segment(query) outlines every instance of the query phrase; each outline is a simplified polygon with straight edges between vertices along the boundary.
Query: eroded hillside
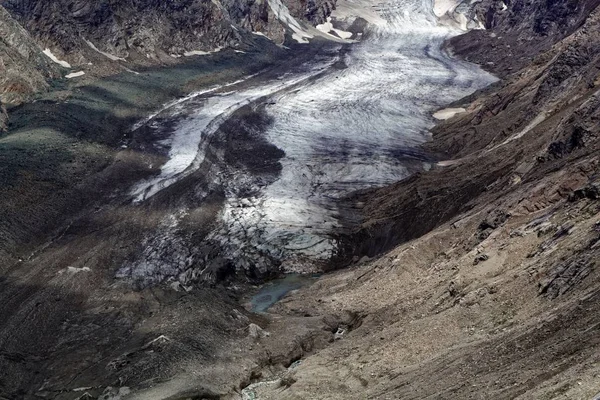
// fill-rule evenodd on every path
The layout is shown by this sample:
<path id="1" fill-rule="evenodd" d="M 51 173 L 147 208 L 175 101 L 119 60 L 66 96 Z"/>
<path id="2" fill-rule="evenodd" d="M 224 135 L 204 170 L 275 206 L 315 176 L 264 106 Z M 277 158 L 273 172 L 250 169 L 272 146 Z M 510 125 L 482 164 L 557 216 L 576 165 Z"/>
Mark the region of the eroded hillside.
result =
<path id="1" fill-rule="evenodd" d="M 558 18 L 534 3 L 507 3 L 506 15 L 514 17 L 491 23 L 489 30 L 469 34 L 452 41 L 463 46 L 461 51 L 500 67 L 506 76 L 502 82 L 455 105 L 467 109 L 434 128 L 434 140 L 426 146 L 441 157 L 435 168 L 392 186 L 357 197 L 365 219 L 350 248 L 357 249 L 355 260 L 366 253 L 376 258 L 327 277 L 278 306 L 276 312 L 294 315 L 354 315 L 358 321 L 343 327 L 346 333 L 328 348 L 308 357 L 300 366 L 281 375 L 281 379 L 255 389 L 258 399 L 336 399 L 351 396 L 387 399 L 454 398 L 536 399 L 597 398 L 599 390 L 598 325 L 600 298 L 598 263 L 600 232 L 599 176 L 600 88 L 599 10 L 593 3 L 553 2 L 555 8 L 570 11 Z M 499 52 L 478 53 L 483 35 L 498 41 L 508 32 L 513 36 L 530 38 L 508 42 L 516 55 L 530 52 L 534 59 L 511 71 L 510 59 L 499 62 Z M 556 27 L 557 35 L 530 36 L 531 20 L 523 21 L 519 16 L 540 20 L 539 27 Z"/>
<path id="2" fill-rule="evenodd" d="M 0 82 L 0 92 L 4 92 L 2 103 L 17 103 L 47 89 L 54 79 L 67 75 L 80 79 L 85 74 L 93 77 L 104 76 L 149 66 L 178 64 L 186 57 L 212 53 L 227 49 L 245 50 L 261 47 L 260 34 L 280 45 L 284 42 L 287 26 L 279 9 L 284 8 L 289 14 L 310 26 L 324 22 L 335 6 L 334 0 L 234 1 L 204 1 L 200 0 L 170 1 L 84 1 L 62 0 L 43 1 L 31 0 L 4 0 L 0 2 L 1 34 L 3 40 L 0 44 L 0 72 L 4 68 L 6 72 Z"/>

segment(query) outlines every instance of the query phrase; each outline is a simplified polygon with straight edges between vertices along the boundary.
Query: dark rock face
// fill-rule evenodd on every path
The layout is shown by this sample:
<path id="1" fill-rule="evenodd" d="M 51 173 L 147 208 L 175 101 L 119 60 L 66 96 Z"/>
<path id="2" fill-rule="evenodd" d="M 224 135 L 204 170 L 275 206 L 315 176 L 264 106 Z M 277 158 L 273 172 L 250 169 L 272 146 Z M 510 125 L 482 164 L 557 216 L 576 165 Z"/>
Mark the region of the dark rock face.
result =
<path id="1" fill-rule="evenodd" d="M 5 106 L 1 104 L 1 99 L 0 101 L 0 133 L 6 131 L 8 122 L 8 117 Z"/>
<path id="2" fill-rule="evenodd" d="M 525 1 L 507 0 L 503 2 L 495 0 L 484 0 L 474 5 L 474 11 L 483 23 L 486 30 L 471 31 L 465 35 L 451 39 L 450 44 L 454 51 L 465 56 L 470 60 L 482 64 L 496 74 L 503 76 L 524 67 L 537 55 L 547 50 L 555 43 L 571 34 L 583 24 L 590 12 L 600 4 L 600 0 L 589 0 L 577 1 L 571 0 Z"/>
<path id="3" fill-rule="evenodd" d="M 57 69 L 48 58 L 41 54 L 41 50 L 29 34 L 10 15 L 5 9 L 0 6 L 0 94 L 2 102 L 19 103 L 31 93 L 43 90 L 48 87 L 47 80 L 57 75 Z M 0 130 L 5 119 L 5 112 L 0 112 Z"/>
<path id="4" fill-rule="evenodd" d="M 126 1 L 103 1 L 61 0 L 42 1 L 31 0 L 27 1 L 8 1 L 4 5 L 42 44 L 61 49 L 65 56 L 77 52 L 85 46 L 84 39 L 99 44 L 97 47 L 120 57 L 127 57 L 131 51 L 136 51 L 145 56 L 150 53 L 154 54 L 159 50 L 176 53 L 189 50 L 209 49 L 218 45 L 227 45 L 236 40 L 235 32 L 228 22 L 223 10 L 210 1 L 185 0 L 164 2 L 156 0 Z"/>
<path id="5" fill-rule="evenodd" d="M 91 41 L 99 49 L 123 58 L 137 55 L 141 58 L 159 58 L 164 55 L 175 54 L 179 55 L 187 51 L 210 50 L 221 47 L 238 47 L 245 31 L 260 31 L 277 41 L 282 41 L 284 30 L 271 11 L 267 1 L 249 0 L 245 1 L 225 0 L 221 2 L 204 0 L 182 0 L 165 2 L 158 0 L 130 0 L 126 1 L 104 0 L 100 1 L 78 0 L 7 0 L 2 4 L 15 17 L 43 44 L 59 49 L 67 59 L 76 61 L 74 53 L 81 57 L 80 49 L 87 47 L 85 40 Z M 334 0 L 287 0 L 286 4 L 294 17 L 314 23 L 323 22 L 334 7 Z"/>

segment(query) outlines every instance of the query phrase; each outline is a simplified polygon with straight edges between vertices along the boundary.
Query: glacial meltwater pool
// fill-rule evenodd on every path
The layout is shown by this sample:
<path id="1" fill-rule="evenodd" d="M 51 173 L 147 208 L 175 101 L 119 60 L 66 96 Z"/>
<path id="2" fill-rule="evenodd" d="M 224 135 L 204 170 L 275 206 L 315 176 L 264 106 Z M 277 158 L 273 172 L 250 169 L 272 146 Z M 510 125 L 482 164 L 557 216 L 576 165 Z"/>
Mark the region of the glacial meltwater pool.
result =
<path id="1" fill-rule="evenodd" d="M 315 282 L 319 275 L 311 275 L 289 274 L 282 278 L 276 279 L 265 284 L 250 300 L 251 308 L 252 312 L 262 313 L 266 312 L 269 308 L 284 297 L 290 292 L 299 288 L 310 285 Z"/>

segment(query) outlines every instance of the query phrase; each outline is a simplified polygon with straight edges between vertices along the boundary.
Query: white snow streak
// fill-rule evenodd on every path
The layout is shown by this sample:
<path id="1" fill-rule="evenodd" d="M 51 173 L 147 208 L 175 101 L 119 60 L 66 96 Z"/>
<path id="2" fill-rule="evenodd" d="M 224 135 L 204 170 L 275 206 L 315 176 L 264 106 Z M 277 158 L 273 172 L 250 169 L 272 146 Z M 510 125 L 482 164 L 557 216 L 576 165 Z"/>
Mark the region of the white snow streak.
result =
<path id="1" fill-rule="evenodd" d="M 83 76 L 86 73 L 83 71 L 79 71 L 77 72 L 71 73 L 65 76 L 65 78 L 70 79 Z"/>
<path id="2" fill-rule="evenodd" d="M 223 49 L 221 46 L 210 51 L 200 51 L 202 50 L 191 51 L 185 52 L 184 55 L 186 57 L 197 56 L 201 56 L 213 54 L 219 52 Z"/>
<path id="3" fill-rule="evenodd" d="M 59 59 L 53 54 L 49 48 L 47 48 L 42 52 L 47 56 L 54 62 L 66 68 L 71 68 L 71 65 L 67 62 Z"/>
<path id="4" fill-rule="evenodd" d="M 328 17 L 326 22 L 322 24 L 316 26 L 316 30 L 317 29 L 322 32 L 328 34 L 334 33 L 338 36 L 343 39 L 348 39 L 352 37 L 352 33 L 337 29 L 334 28 L 332 22 L 332 18 Z"/>

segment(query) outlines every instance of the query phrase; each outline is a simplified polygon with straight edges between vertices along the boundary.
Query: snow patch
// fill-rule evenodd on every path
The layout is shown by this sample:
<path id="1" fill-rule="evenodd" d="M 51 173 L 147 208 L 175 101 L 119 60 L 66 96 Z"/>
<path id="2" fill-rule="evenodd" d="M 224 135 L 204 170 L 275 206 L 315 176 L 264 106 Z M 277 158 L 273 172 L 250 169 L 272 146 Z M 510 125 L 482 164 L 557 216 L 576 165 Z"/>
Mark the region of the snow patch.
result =
<path id="1" fill-rule="evenodd" d="M 82 272 L 91 272 L 91 268 L 87 267 L 78 268 L 70 266 L 65 269 L 60 271 L 59 274 L 63 274 L 66 273 L 72 275 Z"/>
<path id="2" fill-rule="evenodd" d="M 59 59 L 53 54 L 49 48 L 47 48 L 42 52 L 47 56 L 54 62 L 66 68 L 71 68 L 71 65 L 67 62 Z"/>
<path id="3" fill-rule="evenodd" d="M 210 51 L 203 51 L 199 50 L 195 51 L 189 51 L 184 53 L 185 58 L 186 57 L 197 56 L 203 56 L 213 54 L 219 52 L 224 49 L 221 46 Z"/>
<path id="4" fill-rule="evenodd" d="M 65 78 L 70 79 L 83 76 L 86 73 L 83 71 L 79 71 L 77 72 L 71 73 L 65 76 Z"/>
<path id="5" fill-rule="evenodd" d="M 268 4 L 275 15 L 279 20 L 290 28 L 293 32 L 292 38 L 299 43 L 305 44 L 309 43 L 308 39 L 312 39 L 314 36 L 308 33 L 295 18 L 291 16 L 288 8 L 279 0 L 268 0 Z"/>
<path id="6" fill-rule="evenodd" d="M 522 138 L 526 134 L 535 128 L 540 124 L 545 121 L 549 113 L 543 111 L 535 117 L 522 131 L 507 139 L 497 147 L 505 145 L 515 140 Z"/>
<path id="7" fill-rule="evenodd" d="M 326 34 L 331 34 L 331 32 L 334 32 L 338 36 L 343 39 L 349 39 L 354 35 L 350 32 L 345 31 L 337 29 L 334 28 L 332 22 L 332 17 L 328 17 L 326 22 L 322 24 L 316 26 L 316 29 Z"/>
<path id="8" fill-rule="evenodd" d="M 466 108 L 445 108 L 434 113 L 433 116 L 435 119 L 442 120 L 447 120 L 453 117 L 458 114 L 466 112 Z"/>
<path id="9" fill-rule="evenodd" d="M 441 17 L 445 15 L 452 14 L 456 8 L 461 2 L 460 0 L 434 0 L 433 12 L 437 17 Z"/>
<path id="10" fill-rule="evenodd" d="M 108 58 L 113 61 L 126 61 L 125 59 L 108 53 L 100 50 L 91 42 L 85 39 L 84 40 L 88 45 L 91 49 Z"/>
<path id="11" fill-rule="evenodd" d="M 194 92 L 180 99 L 177 99 L 166 103 L 156 112 L 151 114 L 147 117 L 134 124 L 130 131 L 135 131 L 147 123 L 161 113 L 171 108 L 195 98 L 205 94 L 212 93 L 222 88 L 225 88 L 236 85 L 243 82 L 256 76 L 256 74 L 254 74 L 224 85 L 217 85 L 209 88 Z"/>

